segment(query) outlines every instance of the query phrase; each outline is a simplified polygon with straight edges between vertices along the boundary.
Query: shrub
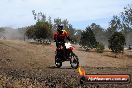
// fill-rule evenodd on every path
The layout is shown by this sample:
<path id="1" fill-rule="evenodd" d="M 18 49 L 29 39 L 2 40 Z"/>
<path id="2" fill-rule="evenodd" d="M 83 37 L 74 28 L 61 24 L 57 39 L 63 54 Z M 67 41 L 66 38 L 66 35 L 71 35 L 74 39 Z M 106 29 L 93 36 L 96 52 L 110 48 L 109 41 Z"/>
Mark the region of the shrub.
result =
<path id="1" fill-rule="evenodd" d="M 86 30 L 84 30 L 81 34 L 80 44 L 84 47 L 85 47 L 86 50 L 96 48 L 97 44 L 97 42 L 95 36 L 95 35 L 90 27 L 87 27 Z"/>
<path id="2" fill-rule="evenodd" d="M 125 36 L 120 32 L 116 32 L 109 38 L 108 43 L 109 41 L 109 49 L 113 50 L 111 51 L 115 53 L 120 53 L 124 51 L 125 40 Z"/>
<path id="3" fill-rule="evenodd" d="M 103 53 L 105 48 L 103 43 L 98 43 L 96 48 L 96 52 L 99 53 Z"/>

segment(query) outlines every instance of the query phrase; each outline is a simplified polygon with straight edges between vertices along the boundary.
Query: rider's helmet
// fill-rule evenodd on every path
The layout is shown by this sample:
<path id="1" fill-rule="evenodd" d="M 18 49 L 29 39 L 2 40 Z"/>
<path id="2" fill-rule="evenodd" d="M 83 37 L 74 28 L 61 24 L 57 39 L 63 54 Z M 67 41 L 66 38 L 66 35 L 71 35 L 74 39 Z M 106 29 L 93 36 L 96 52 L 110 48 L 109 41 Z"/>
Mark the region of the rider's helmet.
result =
<path id="1" fill-rule="evenodd" d="M 64 32 L 63 31 L 63 25 L 58 25 L 57 27 L 57 31 L 60 33 Z"/>

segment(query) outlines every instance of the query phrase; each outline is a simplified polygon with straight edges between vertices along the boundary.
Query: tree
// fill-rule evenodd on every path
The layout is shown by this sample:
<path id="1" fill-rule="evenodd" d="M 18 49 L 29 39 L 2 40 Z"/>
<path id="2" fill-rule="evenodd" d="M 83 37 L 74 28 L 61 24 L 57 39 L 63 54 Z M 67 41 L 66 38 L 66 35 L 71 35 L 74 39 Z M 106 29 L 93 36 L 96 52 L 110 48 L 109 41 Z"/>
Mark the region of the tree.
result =
<path id="1" fill-rule="evenodd" d="M 128 6 L 124 8 L 124 12 L 121 13 L 122 25 L 122 27 L 129 30 L 132 29 L 132 3 L 131 5 L 129 4 Z"/>
<path id="2" fill-rule="evenodd" d="M 35 25 L 27 27 L 26 36 L 28 36 L 28 38 L 31 38 L 37 40 L 35 39 L 39 39 L 41 41 L 43 39 L 51 39 L 53 35 L 52 32 L 53 34 L 52 29 L 52 25 L 51 18 L 50 16 L 47 22 L 46 17 L 42 12 L 36 13 L 34 9 L 32 12 L 34 16 L 34 19 L 37 20 Z"/>
<path id="3" fill-rule="evenodd" d="M 106 33 L 107 37 L 109 37 L 115 32 L 119 32 L 119 31 L 123 33 L 126 39 L 126 45 L 130 44 L 131 42 L 132 44 L 132 38 L 131 40 L 132 34 L 132 4 L 130 5 L 129 5 L 125 7 L 123 12 L 120 12 L 122 13 L 118 16 L 113 16 L 112 20 L 110 22 L 110 27 L 108 28 Z"/>
<path id="4" fill-rule="evenodd" d="M 130 6 L 129 4 L 126 8 L 125 6 L 123 13 L 122 11 L 121 14 L 118 16 L 113 16 L 113 18 L 110 22 L 110 27 L 108 28 L 106 33 L 107 37 L 109 37 L 115 32 L 119 32 L 119 31 L 123 33 L 126 39 L 126 45 L 130 44 L 131 42 L 132 44 L 132 38 L 131 40 L 132 34 L 132 3 Z"/>
<path id="5" fill-rule="evenodd" d="M 72 28 L 74 27 L 70 24 L 68 24 L 66 28 L 65 26 L 65 30 L 69 33 L 69 35 L 72 41 L 72 43 L 76 43 L 77 41 L 75 35 L 75 28 Z M 69 26 L 68 27 L 68 25 L 69 25 Z"/>
<path id="6" fill-rule="evenodd" d="M 87 26 L 86 30 L 81 33 L 81 35 L 80 44 L 87 49 L 91 48 L 91 49 L 96 47 L 97 46 L 97 42 L 95 36 L 95 35 L 89 26 L 88 28 Z"/>
<path id="7" fill-rule="evenodd" d="M 113 16 L 113 18 L 110 22 L 110 27 L 113 31 L 114 32 L 122 30 L 121 29 L 121 21 L 119 17 L 117 16 Z"/>
<path id="8" fill-rule="evenodd" d="M 111 51 L 115 53 L 120 53 L 124 51 L 125 40 L 125 36 L 120 32 L 114 32 L 114 34 L 110 37 L 108 41 L 109 43 L 109 49 L 113 50 Z"/>
<path id="9" fill-rule="evenodd" d="M 131 42 L 132 44 L 132 4 L 130 5 L 128 5 L 128 6 L 124 8 L 124 10 L 121 14 L 120 18 L 122 23 L 122 31 L 121 31 L 125 36 L 126 40 L 126 44 L 129 45 Z"/>
<path id="10" fill-rule="evenodd" d="M 46 15 L 43 13 L 42 12 L 36 13 L 35 10 L 32 10 L 32 13 L 34 17 L 34 21 L 35 19 L 38 23 L 38 21 L 42 21 L 45 22 L 46 20 Z"/>
<path id="11" fill-rule="evenodd" d="M 62 20 L 60 18 L 56 18 L 55 20 L 54 18 L 53 30 L 56 31 L 57 29 L 57 25 L 58 25 L 62 24 Z"/>
<path id="12" fill-rule="evenodd" d="M 121 31 L 121 21 L 119 17 L 117 16 L 113 16 L 112 20 L 109 22 L 109 26 L 106 31 L 106 37 L 108 38 L 114 34 L 112 33 L 118 32 L 116 31 Z"/>
<path id="13" fill-rule="evenodd" d="M 96 24 L 97 23 L 92 23 L 90 26 L 92 30 L 95 35 L 97 42 L 103 42 L 101 43 L 106 44 L 107 43 L 107 39 L 105 35 L 105 31 L 101 26 Z"/>
<path id="14" fill-rule="evenodd" d="M 96 35 L 101 32 L 103 32 L 104 29 L 99 25 L 95 24 L 97 23 L 92 23 L 90 26 L 95 35 Z"/>
<path id="15" fill-rule="evenodd" d="M 37 22 L 36 24 L 36 28 L 35 35 L 37 39 L 43 39 L 50 38 L 51 37 L 51 33 L 50 24 L 49 26 L 48 22 Z"/>
<path id="16" fill-rule="evenodd" d="M 67 19 L 63 19 L 65 20 L 62 20 L 62 25 L 63 23 L 65 29 L 66 28 L 69 26 L 69 21 Z"/>
<path id="17" fill-rule="evenodd" d="M 67 19 L 61 20 L 63 19 L 59 18 L 54 19 L 54 20 L 53 24 L 50 15 L 48 18 L 48 22 L 46 19 L 46 14 L 45 16 L 42 12 L 36 13 L 34 9 L 32 12 L 32 13 L 34 17 L 34 20 L 36 20 L 36 23 L 33 28 L 32 26 L 30 27 L 28 27 L 26 34 L 28 37 L 28 38 L 41 39 L 41 38 L 43 39 L 48 38 L 52 38 L 53 34 L 53 32 L 58 31 L 56 30 L 58 25 L 62 25 L 64 26 L 64 30 L 66 30 L 70 36 L 73 41 L 74 44 L 76 42 L 80 40 L 76 40 L 79 39 L 80 39 L 80 35 L 76 34 L 78 35 L 74 34 L 76 33 L 75 28 L 73 28 L 73 27 L 70 23 L 69 25 L 69 21 Z"/>
<path id="18" fill-rule="evenodd" d="M 27 39 L 36 39 L 35 32 L 36 30 L 35 25 L 30 25 L 32 26 L 28 26 L 26 29 L 25 35 L 29 38 Z"/>

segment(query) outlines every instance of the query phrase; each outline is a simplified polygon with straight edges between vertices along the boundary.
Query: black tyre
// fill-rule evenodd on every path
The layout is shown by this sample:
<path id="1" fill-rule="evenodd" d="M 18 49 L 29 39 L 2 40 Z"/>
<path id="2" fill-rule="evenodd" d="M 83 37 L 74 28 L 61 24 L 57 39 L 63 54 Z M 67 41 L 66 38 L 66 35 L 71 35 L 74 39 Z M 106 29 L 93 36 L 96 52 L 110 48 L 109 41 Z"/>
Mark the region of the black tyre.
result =
<path id="1" fill-rule="evenodd" d="M 57 68 L 60 68 L 62 66 L 62 62 L 56 57 L 58 56 L 55 56 L 55 64 Z"/>
<path id="2" fill-rule="evenodd" d="M 73 53 L 71 55 L 70 63 L 72 68 L 77 69 L 79 66 L 79 60 L 77 56 Z"/>
<path id="3" fill-rule="evenodd" d="M 83 75 L 80 79 L 80 84 L 82 84 L 80 85 L 85 84 L 86 80 L 86 79 Z"/>

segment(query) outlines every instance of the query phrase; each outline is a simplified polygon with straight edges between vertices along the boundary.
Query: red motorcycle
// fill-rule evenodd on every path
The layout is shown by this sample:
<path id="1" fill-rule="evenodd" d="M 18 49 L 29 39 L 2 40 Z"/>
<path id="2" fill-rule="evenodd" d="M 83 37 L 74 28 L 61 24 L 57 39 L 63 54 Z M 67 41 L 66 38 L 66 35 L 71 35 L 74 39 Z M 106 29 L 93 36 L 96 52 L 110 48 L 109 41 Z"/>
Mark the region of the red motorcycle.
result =
<path id="1" fill-rule="evenodd" d="M 60 46 L 56 49 L 55 62 L 55 66 L 56 64 L 57 68 L 60 68 L 62 66 L 62 62 L 66 61 L 70 61 L 71 67 L 75 69 L 78 68 L 79 64 L 79 60 L 77 56 L 77 54 L 76 56 L 74 52 L 73 54 L 73 51 L 74 47 L 70 44 L 72 43 L 67 42 L 69 43 L 65 43 L 65 45 L 64 44 L 63 42 L 59 42 L 58 45 Z M 63 45 L 64 45 L 63 47 L 62 45 Z"/>

